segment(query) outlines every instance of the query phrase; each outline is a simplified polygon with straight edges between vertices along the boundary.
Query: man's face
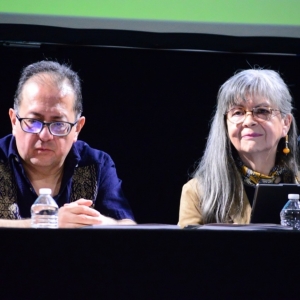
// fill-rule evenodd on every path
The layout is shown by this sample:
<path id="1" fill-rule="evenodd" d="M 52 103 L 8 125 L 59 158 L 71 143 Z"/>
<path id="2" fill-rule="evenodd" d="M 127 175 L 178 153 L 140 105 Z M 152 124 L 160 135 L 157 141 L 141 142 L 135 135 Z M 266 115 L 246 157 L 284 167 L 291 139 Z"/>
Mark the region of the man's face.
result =
<path id="1" fill-rule="evenodd" d="M 11 109 L 9 112 L 12 124 L 13 134 L 16 139 L 16 143 L 18 151 L 26 167 L 33 168 L 42 168 L 45 170 L 55 169 L 61 167 L 74 142 L 76 142 L 79 133 L 85 121 L 84 117 L 80 118 L 78 123 L 72 128 L 70 133 L 66 136 L 61 137 L 52 135 L 49 131 L 48 127 L 44 126 L 41 132 L 37 134 L 27 133 L 22 130 L 20 123 L 16 117 L 16 113 L 21 118 L 33 118 L 45 122 L 64 121 L 73 123 L 77 121 L 74 110 L 74 93 L 67 83 L 63 83 L 59 89 L 53 83 L 48 74 L 42 74 L 42 79 L 36 76 L 28 80 L 23 87 L 20 106 L 18 112 Z"/>

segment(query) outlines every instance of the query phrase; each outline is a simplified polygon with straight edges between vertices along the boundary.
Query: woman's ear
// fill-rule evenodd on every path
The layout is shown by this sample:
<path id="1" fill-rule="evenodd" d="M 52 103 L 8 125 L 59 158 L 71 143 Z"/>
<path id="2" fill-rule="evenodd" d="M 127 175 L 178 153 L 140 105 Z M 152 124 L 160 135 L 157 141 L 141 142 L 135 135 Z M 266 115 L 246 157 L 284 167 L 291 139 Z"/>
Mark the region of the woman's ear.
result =
<path id="1" fill-rule="evenodd" d="M 282 137 L 284 137 L 288 134 L 293 118 L 291 114 L 287 114 L 283 119 L 283 126 Z"/>

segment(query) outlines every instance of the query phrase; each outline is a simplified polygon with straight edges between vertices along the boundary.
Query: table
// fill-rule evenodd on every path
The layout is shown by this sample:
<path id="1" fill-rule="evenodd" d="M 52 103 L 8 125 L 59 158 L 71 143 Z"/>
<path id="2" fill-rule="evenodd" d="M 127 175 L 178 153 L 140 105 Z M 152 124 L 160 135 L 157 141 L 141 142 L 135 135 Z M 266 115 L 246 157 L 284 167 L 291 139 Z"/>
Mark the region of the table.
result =
<path id="1" fill-rule="evenodd" d="M 300 233 L 295 231 L 193 230 L 166 228 L 155 229 L 150 227 L 143 228 L 60 229 L 56 230 L 38 229 L 0 229 L 1 253 L 0 279 L 1 285 L 1 299 L 205 299 L 290 299 L 300 295 L 298 280 Z"/>

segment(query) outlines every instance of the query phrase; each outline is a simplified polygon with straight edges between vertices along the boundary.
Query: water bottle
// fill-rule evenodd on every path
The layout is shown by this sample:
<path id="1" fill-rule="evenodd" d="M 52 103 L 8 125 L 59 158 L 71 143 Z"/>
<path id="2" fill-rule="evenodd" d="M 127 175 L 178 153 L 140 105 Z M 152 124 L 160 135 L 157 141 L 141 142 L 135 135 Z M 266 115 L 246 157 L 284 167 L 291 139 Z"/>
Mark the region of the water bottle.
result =
<path id="1" fill-rule="evenodd" d="M 288 197 L 288 201 L 285 205 L 281 211 L 280 215 L 281 221 L 281 225 L 294 227 L 293 228 L 293 229 L 298 230 L 300 230 L 300 211 L 299 194 L 289 194 Z"/>
<path id="2" fill-rule="evenodd" d="M 31 207 L 31 228 L 58 228 L 58 206 L 54 199 L 51 196 L 52 191 L 48 188 L 40 188 L 39 191 L 39 196 L 36 200 Z"/>

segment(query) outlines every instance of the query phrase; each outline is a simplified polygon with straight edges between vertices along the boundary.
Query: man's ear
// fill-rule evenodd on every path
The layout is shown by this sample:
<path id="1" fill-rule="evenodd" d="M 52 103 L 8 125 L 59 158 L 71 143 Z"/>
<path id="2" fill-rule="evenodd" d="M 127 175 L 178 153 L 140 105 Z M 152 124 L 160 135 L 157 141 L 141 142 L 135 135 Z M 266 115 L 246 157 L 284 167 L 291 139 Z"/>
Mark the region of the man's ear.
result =
<path id="1" fill-rule="evenodd" d="M 293 118 L 294 117 L 290 114 L 287 114 L 283 119 L 283 126 L 282 137 L 284 137 L 288 134 Z"/>
<path id="2" fill-rule="evenodd" d="M 73 142 L 76 142 L 78 138 L 78 136 L 85 123 L 85 117 L 83 116 L 81 116 L 78 121 L 76 125 L 75 126 L 75 132 Z"/>
<path id="3" fill-rule="evenodd" d="M 16 114 L 14 110 L 15 109 L 10 108 L 9 111 L 9 116 L 11 121 L 12 127 L 12 134 L 15 135 L 16 125 Z"/>

